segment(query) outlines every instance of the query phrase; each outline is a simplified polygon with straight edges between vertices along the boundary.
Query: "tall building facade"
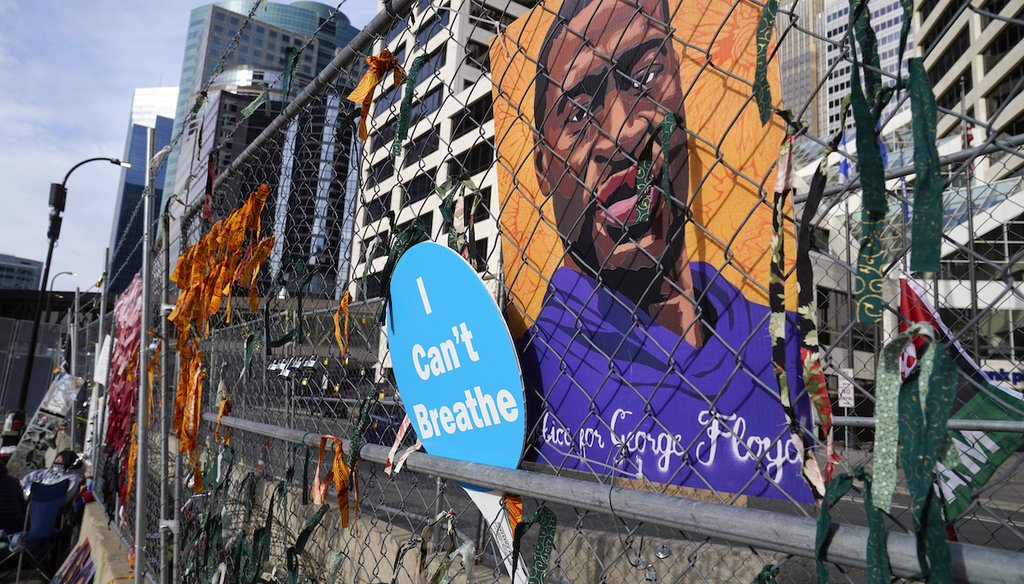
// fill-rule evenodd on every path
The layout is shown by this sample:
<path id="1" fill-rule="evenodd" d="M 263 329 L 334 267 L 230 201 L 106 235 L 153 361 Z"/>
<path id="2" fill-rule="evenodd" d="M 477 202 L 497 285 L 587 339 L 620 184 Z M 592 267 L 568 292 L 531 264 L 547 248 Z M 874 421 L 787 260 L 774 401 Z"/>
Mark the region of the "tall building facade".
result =
<path id="1" fill-rule="evenodd" d="M 204 6 L 193 10 L 183 65 L 181 87 L 175 120 L 176 128 L 182 125 L 201 88 L 208 83 L 207 94 L 199 110 L 187 122 L 178 147 L 168 162 L 167 194 L 177 193 L 183 208 L 202 202 L 204 219 L 216 221 L 238 202 L 219 199 L 216 193 L 204 200 L 206 187 L 255 139 L 282 110 L 283 105 L 309 83 L 358 32 L 341 12 L 335 15 L 333 7 L 313 2 L 265 3 L 253 14 L 253 20 L 238 34 L 252 3 L 245 0 L 237 0 Z M 269 226 L 277 241 L 265 272 L 268 289 L 316 297 L 338 297 L 347 283 L 351 225 L 345 213 L 347 193 L 355 194 L 352 133 L 342 122 L 352 117 L 355 105 L 339 99 L 343 89 L 359 81 L 356 74 L 344 74 L 338 83 L 339 92 L 309 106 L 291 122 L 286 131 L 275 134 L 277 143 L 261 161 L 263 180 L 272 188 L 266 211 L 274 218 Z M 268 101 L 247 115 L 242 111 L 266 90 Z M 237 33 L 239 42 L 230 54 L 224 54 Z M 252 189 L 257 185 L 238 185 L 238 190 Z M 289 81 L 283 79 L 287 68 Z M 176 239 L 173 225 L 171 239 Z"/>
<path id="2" fill-rule="evenodd" d="M 806 32 L 818 30 L 825 0 L 795 0 L 785 13 L 779 15 L 777 22 L 777 34 L 781 39 L 778 50 L 778 59 L 780 74 L 780 83 L 783 107 L 799 117 L 810 129 L 812 135 L 818 136 L 825 133 L 819 111 L 821 102 L 818 98 L 818 84 L 820 77 L 821 54 L 823 46 L 821 41 Z"/>
<path id="3" fill-rule="evenodd" d="M 42 262 L 4 254 L 0 254 L 0 289 L 14 289 L 39 290 L 42 270 Z"/>
<path id="4" fill-rule="evenodd" d="M 142 264 L 141 247 L 136 245 L 143 233 L 143 216 L 140 203 L 146 180 L 147 156 L 151 134 L 155 135 L 154 153 L 170 143 L 173 123 L 173 114 L 178 92 L 177 87 L 159 87 L 155 88 L 139 88 L 134 91 L 123 159 L 133 166 L 122 171 L 119 186 L 110 238 L 110 292 L 117 294 L 125 290 Z M 165 174 L 162 166 L 154 182 L 155 200 L 161 200 Z"/>
<path id="5" fill-rule="evenodd" d="M 421 0 L 411 16 L 398 22 L 374 48 L 374 52 L 388 48 L 408 71 L 417 56 L 425 57 L 415 89 L 408 135 L 396 157 L 392 151 L 404 86 L 382 85 L 368 121 L 370 136 L 363 148 L 361 211 L 356 216 L 351 259 L 355 281 L 349 286 L 356 301 L 374 304 L 384 293 L 380 275 L 388 256 L 387 243 L 390 234 L 401 231 L 417 220 L 434 241 L 448 242 L 437 187 L 452 179 L 470 178 L 477 188 L 478 205 L 463 205 L 454 220 L 461 225 L 473 224 L 474 239 L 467 242 L 469 260 L 480 273 L 500 274 L 500 240 L 497 221 L 499 205 L 495 158 L 491 76 L 489 70 L 489 42 L 499 25 L 507 25 L 527 11 L 527 3 L 503 0 L 456 0 L 445 6 Z M 376 375 L 386 378 L 391 364 L 382 342 L 379 353 L 365 363 L 367 369 L 377 369 Z M 485 284 L 495 284 L 485 274 Z"/>
<path id="6" fill-rule="evenodd" d="M 977 12 L 965 3 L 948 0 L 927 0 L 915 6 L 915 23 L 920 40 L 918 54 L 924 57 L 925 66 L 938 106 L 956 114 L 939 114 L 938 137 L 962 132 L 964 146 L 980 144 L 989 138 L 987 128 L 1007 136 L 1024 133 L 1024 98 L 1018 86 L 1024 75 L 1024 26 L 1004 19 L 1024 19 L 1024 3 L 1008 0 L 985 0 L 976 4 L 983 12 Z M 1019 172 L 1020 156 L 1002 156 L 997 164 L 981 163 L 974 168 L 975 178 L 982 180 L 998 179 Z M 960 121 L 961 112 L 972 121 L 968 123 Z"/>
<path id="7" fill-rule="evenodd" d="M 839 130 L 843 97 L 850 95 L 850 87 L 852 59 L 844 52 L 852 49 L 848 39 L 849 5 L 848 0 L 825 0 L 824 10 L 819 19 L 817 32 L 829 39 L 823 54 L 819 56 L 821 71 L 827 76 L 823 89 L 819 94 L 820 129 L 829 136 Z M 914 32 L 912 26 L 902 63 L 899 62 L 900 35 L 903 21 L 903 8 L 900 0 L 870 0 L 868 4 L 871 24 L 877 39 L 880 64 L 883 74 L 883 83 L 893 86 L 895 77 L 901 70 L 905 75 L 907 59 L 914 55 Z M 909 99 L 900 103 L 894 98 L 882 112 L 882 123 L 897 113 L 910 110 Z M 852 127 L 852 115 L 847 120 L 847 127 Z"/>
<path id="8" fill-rule="evenodd" d="M 174 120 L 173 134 L 177 135 L 184 123 L 186 114 L 195 102 L 199 91 L 221 65 L 222 72 L 239 67 L 251 67 L 258 70 L 283 71 L 290 52 L 301 47 L 313 36 L 313 42 L 298 57 L 295 74 L 311 78 L 330 62 L 336 50 L 348 44 L 358 32 L 340 11 L 332 20 L 333 7 L 316 2 L 300 1 L 289 4 L 265 2 L 253 13 L 253 19 L 239 35 L 237 47 L 231 52 L 226 52 L 256 0 L 229 0 L 199 7 L 191 12 Z M 169 154 L 167 165 L 167 181 L 164 186 L 167 196 L 180 191 L 185 182 L 179 182 L 178 161 L 186 155 L 179 146 Z M 199 131 L 198 124 L 191 124 L 186 133 Z"/>

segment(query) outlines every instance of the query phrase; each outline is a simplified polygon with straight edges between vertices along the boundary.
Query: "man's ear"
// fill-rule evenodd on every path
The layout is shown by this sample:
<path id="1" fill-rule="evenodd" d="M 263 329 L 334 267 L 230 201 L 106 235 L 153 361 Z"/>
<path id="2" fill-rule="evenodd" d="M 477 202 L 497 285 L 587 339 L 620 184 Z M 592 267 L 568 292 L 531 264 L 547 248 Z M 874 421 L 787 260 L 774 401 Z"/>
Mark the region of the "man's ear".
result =
<path id="1" fill-rule="evenodd" d="M 549 196 L 553 194 L 554 187 L 549 183 L 547 170 L 550 166 L 555 158 L 548 145 L 544 141 L 542 135 L 538 133 L 537 140 L 535 144 L 534 162 L 539 185 L 543 196 Z"/>

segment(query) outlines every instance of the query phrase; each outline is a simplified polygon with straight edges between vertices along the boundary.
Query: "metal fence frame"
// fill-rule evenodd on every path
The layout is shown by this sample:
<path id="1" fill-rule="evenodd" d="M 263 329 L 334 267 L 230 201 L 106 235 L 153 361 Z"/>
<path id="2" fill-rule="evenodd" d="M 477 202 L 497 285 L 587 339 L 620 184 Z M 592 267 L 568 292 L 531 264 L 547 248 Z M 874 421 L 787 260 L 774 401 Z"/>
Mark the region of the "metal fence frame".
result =
<path id="1" fill-rule="evenodd" d="M 530 497 L 729 542 L 806 558 L 814 558 L 816 523 L 811 519 L 788 514 L 698 501 L 528 470 L 510 470 L 451 460 L 417 452 L 408 459 L 407 472 L 500 488 Z M 174 454 L 173 492 L 168 492 L 169 420 L 168 404 L 173 403 L 173 368 L 170 364 L 170 346 L 161 354 L 161 375 L 158 399 L 160 422 L 159 455 L 160 459 L 159 504 L 155 519 L 149 505 L 135 505 L 135 543 L 146 540 L 154 523 L 159 532 L 161 554 L 171 546 L 171 566 L 142 552 L 135 555 L 135 582 L 159 574 L 159 582 L 181 581 L 180 568 L 183 491 L 181 454 Z M 216 179 L 215 189 L 226 187 L 273 136 L 281 132 L 348 69 L 405 14 L 410 13 L 415 0 L 399 0 L 385 3 L 385 8 L 331 62 Z M 958 581 L 987 582 L 1011 582 L 1024 572 L 1024 554 L 967 544 L 952 544 L 954 576 Z M 143 347 L 150 317 L 159 313 L 162 338 L 168 339 L 166 316 L 170 307 L 168 223 L 164 223 L 163 234 L 151 251 L 148 234 L 143 241 Z M 867 529 L 842 523 L 835 528 L 826 555 L 828 563 L 859 569 L 865 567 Z M 320 437 L 298 430 L 227 416 L 220 424 L 290 444 L 317 446 Z M 888 542 L 889 554 L 895 576 L 911 578 L 920 573 L 915 539 L 909 534 L 889 533 Z M 144 435 L 145 390 L 139 393 L 139 457 L 136 501 L 155 495 L 146 478 L 154 465 L 147 456 L 149 437 Z M 985 154 L 1024 147 L 1024 134 L 996 141 L 942 158 L 943 165 L 964 162 Z M 1021 432 L 1024 424 L 1016 422 L 950 420 L 948 429 Z M 366 460 L 383 464 L 388 458 L 388 447 L 365 443 L 358 453 Z M 873 427 L 874 418 L 835 416 L 835 426 L 856 428 Z M 825 190 L 825 197 L 851 192 L 859 182 L 855 176 L 849 183 Z M 913 165 L 887 171 L 886 179 L 912 175 Z M 186 210 L 181 223 L 190 223 L 201 209 L 200 202 Z M 147 230 L 152 212 L 148 197 L 144 208 Z M 216 414 L 207 411 L 203 416 L 206 423 L 216 423 Z M 144 372 L 147 351 L 143 349 L 139 372 Z M 161 274 L 155 289 L 151 281 L 153 274 Z M 140 390 L 144 390 L 145 374 L 140 375 Z M 157 291 L 149 302 L 151 288 Z"/>

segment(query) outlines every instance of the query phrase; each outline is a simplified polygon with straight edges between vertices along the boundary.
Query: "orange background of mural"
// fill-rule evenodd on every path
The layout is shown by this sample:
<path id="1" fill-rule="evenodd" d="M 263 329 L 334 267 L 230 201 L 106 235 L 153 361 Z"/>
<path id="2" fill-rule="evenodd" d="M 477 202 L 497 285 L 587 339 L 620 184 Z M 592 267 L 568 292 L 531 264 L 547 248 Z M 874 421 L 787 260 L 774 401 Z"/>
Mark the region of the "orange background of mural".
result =
<path id="1" fill-rule="evenodd" d="M 715 267 L 750 300 L 767 306 L 774 170 L 785 129 L 777 115 L 762 127 L 752 93 L 756 54 L 756 30 L 762 7 L 745 0 L 736 5 L 720 0 L 668 0 L 675 30 L 674 47 L 679 58 L 689 149 L 692 222 L 687 223 L 686 248 L 690 261 L 703 261 Z M 515 339 L 523 335 L 540 311 L 551 275 L 562 263 L 564 248 L 559 237 L 548 193 L 541 193 L 534 164 L 536 132 L 533 120 L 536 56 L 562 0 L 547 0 L 522 16 L 492 40 L 490 53 L 493 87 L 498 189 L 501 203 L 502 248 L 505 276 L 511 295 L 507 318 Z M 768 75 L 775 103 L 779 104 L 779 76 L 776 61 L 769 61 Z M 791 271 L 796 252 L 791 224 L 786 239 L 787 271 Z M 794 277 L 787 287 L 787 308 L 796 309 Z"/>

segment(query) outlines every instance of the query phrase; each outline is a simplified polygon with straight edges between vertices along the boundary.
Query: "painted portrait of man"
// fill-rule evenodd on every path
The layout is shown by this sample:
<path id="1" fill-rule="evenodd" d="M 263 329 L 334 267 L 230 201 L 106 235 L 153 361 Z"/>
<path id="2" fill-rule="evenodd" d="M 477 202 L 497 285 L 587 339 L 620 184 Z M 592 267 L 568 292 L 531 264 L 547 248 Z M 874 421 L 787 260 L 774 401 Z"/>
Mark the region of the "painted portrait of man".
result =
<path id="1" fill-rule="evenodd" d="M 766 294 L 771 215 L 763 195 L 782 136 L 778 125 L 761 126 L 736 80 L 753 61 L 757 5 L 730 10 L 676 0 L 566 0 L 541 3 L 492 44 L 499 187 L 503 192 L 502 225 L 510 242 L 503 245 L 513 302 L 508 317 L 518 342 L 531 410 L 531 449 L 536 460 L 559 468 L 746 495 L 810 499 L 800 475 L 801 454 L 788 433 L 772 366 Z M 735 137 L 722 139 L 719 116 L 734 120 Z M 798 379 L 796 339 L 793 334 L 789 378 Z M 806 399 L 796 407 L 802 423 L 809 424 Z M 526 88 L 516 79 L 532 79 Z M 524 50 L 510 52 L 513 42 Z"/>

